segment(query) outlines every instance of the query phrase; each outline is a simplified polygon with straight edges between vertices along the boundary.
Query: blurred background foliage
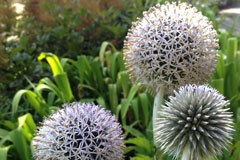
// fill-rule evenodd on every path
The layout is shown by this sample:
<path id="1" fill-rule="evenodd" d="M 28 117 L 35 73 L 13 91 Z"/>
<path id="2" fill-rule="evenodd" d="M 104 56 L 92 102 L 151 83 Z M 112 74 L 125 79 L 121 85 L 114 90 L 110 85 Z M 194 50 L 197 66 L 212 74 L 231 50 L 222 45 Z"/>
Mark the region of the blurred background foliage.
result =
<path id="1" fill-rule="evenodd" d="M 0 159 L 18 159 L 25 160 L 32 159 L 31 152 L 31 141 L 36 127 L 43 118 L 59 108 L 61 104 L 72 101 L 91 102 L 99 104 L 108 109 L 117 116 L 124 128 L 126 148 L 126 159 L 139 160 L 147 160 L 158 154 L 164 159 L 173 159 L 162 153 L 155 153 L 152 139 L 152 124 L 151 120 L 152 112 L 153 97 L 137 84 L 132 86 L 124 65 L 122 47 L 125 36 L 132 23 L 137 17 L 141 17 L 143 11 L 157 3 L 164 3 L 164 0 L 53 0 L 25 0 L 20 2 L 25 5 L 25 9 L 20 13 L 16 13 L 16 8 L 13 4 L 19 1 L 13 0 L 0 1 Z M 216 72 L 209 84 L 219 90 L 225 97 L 231 101 L 231 109 L 234 113 L 234 118 L 237 125 L 233 144 L 229 151 L 225 151 L 222 157 L 217 158 L 221 160 L 236 160 L 240 158 L 240 130 L 239 126 L 240 118 L 240 112 L 239 108 L 240 102 L 240 65 L 239 38 L 233 35 L 234 26 L 229 30 L 219 29 L 224 17 L 218 15 L 219 8 L 223 8 L 235 1 L 217 0 L 212 1 L 202 0 L 188 0 L 213 22 L 214 27 L 218 31 L 220 47 L 219 54 L 220 58 Z"/>

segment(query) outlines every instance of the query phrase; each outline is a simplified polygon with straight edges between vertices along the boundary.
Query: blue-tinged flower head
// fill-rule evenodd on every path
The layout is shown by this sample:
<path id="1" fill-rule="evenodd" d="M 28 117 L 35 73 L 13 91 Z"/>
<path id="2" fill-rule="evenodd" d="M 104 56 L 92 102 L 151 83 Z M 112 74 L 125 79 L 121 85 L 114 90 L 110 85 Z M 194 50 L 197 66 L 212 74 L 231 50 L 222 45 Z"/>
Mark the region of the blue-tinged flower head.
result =
<path id="1" fill-rule="evenodd" d="M 45 119 L 41 126 L 39 127 L 35 137 L 33 138 L 34 154 L 34 158 L 41 160 L 104 160 L 119 160 L 123 159 L 123 147 L 124 149 L 122 130 L 120 125 L 117 121 L 116 117 L 111 115 L 110 111 L 107 111 L 100 106 L 95 105 L 91 103 L 68 103 L 70 104 L 65 104 L 63 109 L 61 109 L 49 117 Z"/>

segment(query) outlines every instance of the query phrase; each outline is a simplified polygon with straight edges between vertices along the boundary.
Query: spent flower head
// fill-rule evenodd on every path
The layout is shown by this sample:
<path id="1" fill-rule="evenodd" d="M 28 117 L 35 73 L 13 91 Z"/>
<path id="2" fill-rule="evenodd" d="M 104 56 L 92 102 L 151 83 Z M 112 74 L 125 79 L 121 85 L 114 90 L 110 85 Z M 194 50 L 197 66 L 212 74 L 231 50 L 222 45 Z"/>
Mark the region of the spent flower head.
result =
<path id="1" fill-rule="evenodd" d="M 69 104 L 65 104 L 63 109 L 60 110 L 53 114 L 49 117 L 45 119 L 41 126 L 39 127 L 36 135 L 33 139 L 34 153 L 35 158 L 41 160 L 86 160 L 103 160 L 101 159 L 110 160 L 119 160 L 123 159 L 123 147 L 124 149 L 122 130 L 120 124 L 117 122 L 116 117 L 111 115 L 109 111 L 107 111 L 101 107 L 90 103 L 71 103 Z"/>
<path id="2" fill-rule="evenodd" d="M 157 91 L 164 86 L 169 93 L 183 85 L 188 84 L 199 83 L 201 84 L 207 81 L 207 80 L 214 70 L 216 65 L 218 48 L 219 47 L 217 37 L 216 39 L 217 34 L 213 27 L 212 23 L 195 8 L 186 3 L 167 3 L 163 5 L 158 4 L 147 11 L 143 12 L 143 17 L 134 22 L 126 37 L 124 44 L 124 56 L 131 79 L 135 82 L 139 82 L 149 90 L 153 92 Z"/>
<path id="3" fill-rule="evenodd" d="M 234 132 L 233 125 L 232 114 L 226 106 L 229 104 L 219 92 L 214 89 L 204 86 L 188 85 L 184 87 L 181 87 L 178 92 L 174 91 L 175 96 L 170 96 L 168 101 L 165 106 L 163 106 L 159 113 L 154 131 L 156 135 L 156 140 L 160 148 L 164 151 L 172 155 L 176 158 L 180 156 L 186 148 L 189 152 L 191 160 L 209 159 L 213 157 L 222 153 L 222 149 L 226 149 L 230 143 L 232 136 L 233 130 Z"/>

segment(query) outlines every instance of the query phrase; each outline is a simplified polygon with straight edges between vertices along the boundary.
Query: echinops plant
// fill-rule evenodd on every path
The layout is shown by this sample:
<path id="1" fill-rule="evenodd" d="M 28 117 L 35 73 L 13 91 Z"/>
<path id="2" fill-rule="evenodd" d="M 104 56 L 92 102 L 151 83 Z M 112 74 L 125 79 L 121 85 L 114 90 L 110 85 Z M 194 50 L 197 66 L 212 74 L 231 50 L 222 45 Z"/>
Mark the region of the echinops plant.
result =
<path id="1" fill-rule="evenodd" d="M 123 50 L 127 68 L 131 78 L 136 83 L 140 83 L 148 89 L 155 97 L 153 111 L 153 128 L 156 128 L 156 114 L 160 108 L 165 93 L 172 94 L 172 91 L 180 86 L 187 84 L 202 84 L 206 82 L 212 74 L 215 68 L 218 57 L 217 53 L 219 47 L 217 38 L 217 33 L 213 28 L 212 23 L 195 8 L 188 4 L 179 2 L 177 3 L 167 3 L 163 5 L 158 4 L 147 11 L 143 13 L 143 17 L 134 22 L 126 37 Z"/>
<path id="2" fill-rule="evenodd" d="M 231 142 L 234 130 L 232 117 L 233 115 L 226 106 L 229 106 L 229 101 L 225 100 L 223 95 L 222 95 L 216 90 L 204 85 L 196 86 L 198 85 L 187 85 L 180 88 L 179 91 L 174 91 L 175 96 L 170 96 L 168 101 L 160 110 L 157 117 L 156 127 L 154 130 L 156 137 L 157 144 L 163 151 L 168 153 L 175 158 L 182 156 L 182 160 L 208 160 L 222 153 L 222 150 L 227 148 Z"/>
<path id="3" fill-rule="evenodd" d="M 109 111 L 107 111 L 103 108 L 92 103 L 70 103 L 63 105 L 63 109 L 61 109 L 49 117 L 45 119 L 41 126 L 39 127 L 35 137 L 33 138 L 34 158 L 41 160 L 50 160 L 54 159 L 59 160 L 78 160 L 82 159 L 87 160 L 103 160 L 101 159 L 110 160 L 123 160 L 123 150 L 124 148 L 122 131 L 121 126 L 117 121 L 116 117 L 111 115 Z"/>
<path id="4" fill-rule="evenodd" d="M 147 88 L 154 93 L 164 87 L 166 88 L 166 92 L 172 92 L 173 89 L 176 89 L 180 86 L 185 84 L 202 83 L 206 82 L 213 72 L 215 68 L 217 59 L 218 45 L 217 34 L 208 18 L 202 15 L 197 9 L 186 3 L 166 3 L 164 6 L 159 4 L 145 12 L 143 12 L 143 18 L 139 18 L 136 22 L 133 23 L 132 27 L 129 31 L 124 44 L 124 55 L 127 67 L 133 80 L 142 84 Z"/>

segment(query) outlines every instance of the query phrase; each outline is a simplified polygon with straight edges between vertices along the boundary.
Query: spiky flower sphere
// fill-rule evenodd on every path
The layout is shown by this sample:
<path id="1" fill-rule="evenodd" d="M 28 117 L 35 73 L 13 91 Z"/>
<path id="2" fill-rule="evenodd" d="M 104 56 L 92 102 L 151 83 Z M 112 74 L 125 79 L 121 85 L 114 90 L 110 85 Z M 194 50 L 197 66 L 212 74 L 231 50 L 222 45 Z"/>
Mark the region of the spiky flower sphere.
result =
<path id="1" fill-rule="evenodd" d="M 115 117 L 111 115 L 109 111 L 107 111 L 101 107 L 90 103 L 86 103 L 82 104 L 78 103 L 72 103 L 68 104 L 65 104 L 63 109 L 60 110 L 53 114 L 48 118 L 44 120 L 41 127 L 39 127 L 36 137 L 33 138 L 34 154 L 35 158 L 39 160 L 119 160 L 123 159 L 123 147 L 124 149 L 122 130 L 120 125 L 117 121 Z"/>
<path id="2" fill-rule="evenodd" d="M 167 92 L 172 93 L 173 89 L 176 89 L 183 85 L 197 83 L 201 84 L 205 82 L 213 72 L 216 65 L 218 48 L 219 47 L 217 37 L 216 39 L 217 34 L 213 27 L 212 23 L 195 8 L 185 3 L 167 3 L 163 5 L 158 4 L 147 11 L 143 13 L 143 18 L 138 18 L 136 22 L 134 22 L 126 37 L 124 44 L 124 56 L 131 79 L 137 83 L 139 82 L 149 90 L 153 92 L 157 91 L 164 86 Z"/>
<path id="3" fill-rule="evenodd" d="M 183 153 L 184 149 L 188 150 L 190 155 L 190 160 L 210 159 L 210 157 L 215 156 L 222 153 L 222 149 L 226 149 L 232 138 L 233 127 L 232 114 L 229 110 L 228 112 L 229 108 L 225 108 L 229 103 L 228 101 L 224 100 L 224 98 L 219 92 L 214 89 L 204 86 L 188 85 L 180 88 L 179 92 L 174 91 L 175 97 L 170 96 L 169 98 L 170 100 L 162 108 L 159 113 L 156 124 L 157 128 L 153 129 L 156 134 L 156 139 L 159 146 L 163 151 L 167 152 L 172 155 L 176 158 Z"/>

